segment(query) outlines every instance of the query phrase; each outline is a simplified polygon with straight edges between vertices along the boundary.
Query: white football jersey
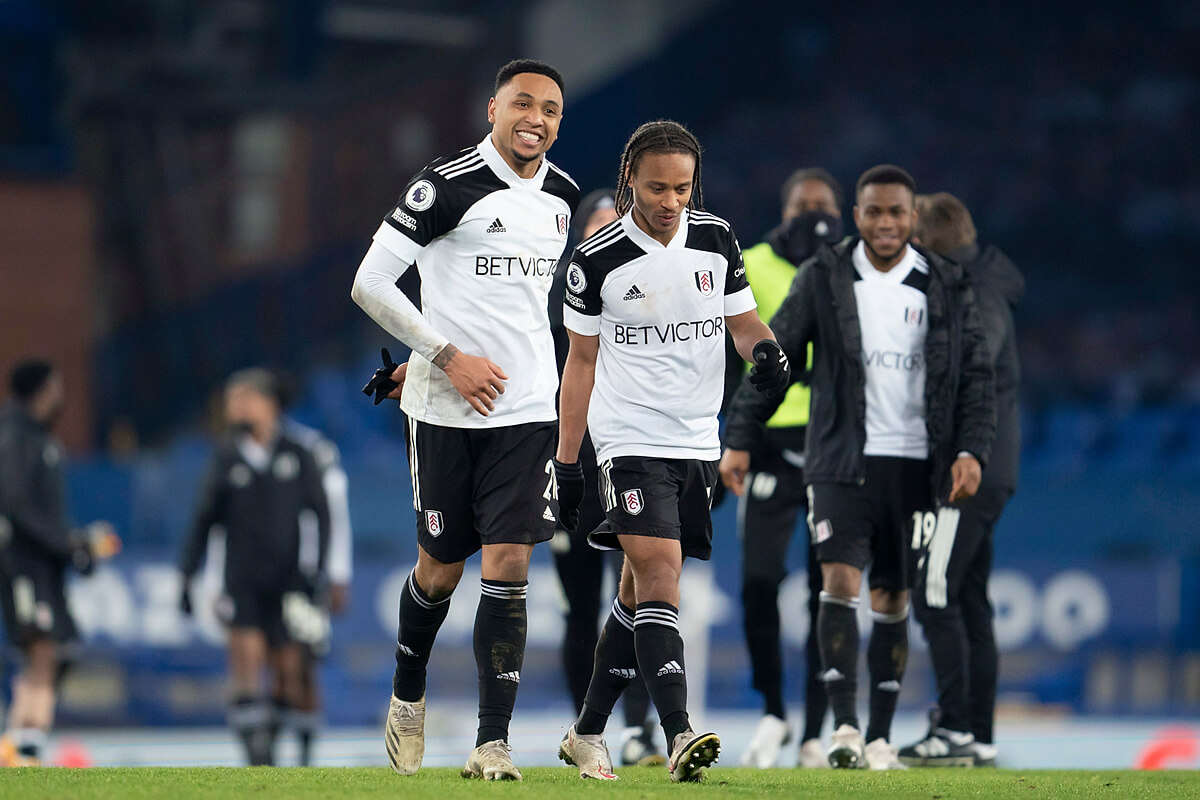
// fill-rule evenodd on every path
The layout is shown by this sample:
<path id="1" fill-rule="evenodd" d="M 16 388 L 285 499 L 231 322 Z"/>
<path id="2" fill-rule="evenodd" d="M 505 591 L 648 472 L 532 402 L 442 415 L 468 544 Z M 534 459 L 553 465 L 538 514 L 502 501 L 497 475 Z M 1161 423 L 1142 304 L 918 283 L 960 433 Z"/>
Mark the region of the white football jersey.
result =
<path id="1" fill-rule="evenodd" d="M 725 359 L 725 318 L 752 310 L 757 307 L 746 279 L 739 246 L 727 222 L 706 212 L 684 212 L 676 236 L 665 247 L 638 228 L 629 213 L 601 229 L 575 249 L 568 270 L 563 323 L 578 334 L 599 336 L 599 351 L 587 425 L 600 460 L 626 455 L 714 461 L 720 457 L 718 414 L 722 402 Z"/>
<path id="2" fill-rule="evenodd" d="M 487 418 L 474 411 L 441 370 L 416 352 L 412 356 L 401 400 L 403 410 L 418 421 L 452 427 L 479 428 L 555 420 L 558 377 L 546 305 L 554 268 L 565 249 L 571 216 L 579 200 L 579 189 L 569 176 L 545 159 L 532 179 L 521 179 L 503 159 L 488 136 L 479 145 L 434 162 L 413 178 L 394 210 L 386 217 L 373 239 L 403 261 L 416 265 L 421 278 L 421 312 L 430 325 L 466 354 L 489 358 L 508 375 L 504 393 L 495 400 L 495 409 Z"/>
<path id="3" fill-rule="evenodd" d="M 854 288 L 862 337 L 862 357 L 866 378 L 866 439 L 864 454 L 870 456 L 889 456 L 922 459 L 928 458 L 928 435 L 925 420 L 925 340 L 928 329 L 927 290 L 930 278 L 928 263 L 914 248 L 909 247 L 900 262 L 887 272 L 879 272 L 868 259 L 861 240 L 851 255 L 857 275 Z"/>

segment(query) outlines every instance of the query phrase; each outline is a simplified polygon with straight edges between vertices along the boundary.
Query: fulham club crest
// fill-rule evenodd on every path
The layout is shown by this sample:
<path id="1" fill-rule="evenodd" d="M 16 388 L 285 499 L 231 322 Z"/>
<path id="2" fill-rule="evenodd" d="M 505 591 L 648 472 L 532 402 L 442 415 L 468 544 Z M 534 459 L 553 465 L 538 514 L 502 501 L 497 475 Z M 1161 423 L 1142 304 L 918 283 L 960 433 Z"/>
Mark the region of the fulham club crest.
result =
<path id="1" fill-rule="evenodd" d="M 559 235 L 563 237 L 567 236 L 568 226 L 568 216 L 565 214 L 557 214 L 557 227 Z"/>
<path id="2" fill-rule="evenodd" d="M 713 278 L 712 270 L 700 270 L 695 272 L 695 282 L 699 291 L 704 297 L 708 297 L 712 295 L 715 288 Z"/>
<path id="3" fill-rule="evenodd" d="M 427 510 L 424 512 L 427 530 L 430 536 L 437 537 L 443 532 L 443 521 L 441 512 L 434 510 Z"/>
<path id="4" fill-rule="evenodd" d="M 633 489 L 622 492 L 622 500 L 625 511 L 631 515 L 635 515 L 640 514 L 643 508 L 643 499 L 640 489 Z"/>

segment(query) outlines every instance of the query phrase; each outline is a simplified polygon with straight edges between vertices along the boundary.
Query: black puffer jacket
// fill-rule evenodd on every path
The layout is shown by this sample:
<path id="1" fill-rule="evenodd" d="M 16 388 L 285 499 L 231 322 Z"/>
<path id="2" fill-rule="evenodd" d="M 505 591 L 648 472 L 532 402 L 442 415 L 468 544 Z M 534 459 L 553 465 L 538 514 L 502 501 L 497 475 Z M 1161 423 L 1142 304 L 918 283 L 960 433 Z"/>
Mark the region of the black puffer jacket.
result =
<path id="1" fill-rule="evenodd" d="M 947 256 L 962 265 L 973 286 L 994 372 L 997 416 L 997 430 L 987 468 L 983 476 L 983 485 L 1013 491 L 1018 484 L 1021 437 L 1019 405 L 1020 370 L 1013 311 L 1024 296 L 1025 281 L 1017 266 L 998 248 L 991 246 L 981 249 L 975 243 L 949 252 Z"/>
<path id="2" fill-rule="evenodd" d="M 825 246 L 801 266 L 787 296 L 770 325 L 792 363 L 802 363 L 809 341 L 814 344 L 812 372 L 809 379 L 812 393 L 805 454 L 806 481 L 815 482 L 862 483 L 865 479 L 865 370 L 862 360 L 862 338 L 853 286 L 856 275 L 851 256 L 859 240 L 853 236 L 831 247 Z M 925 349 L 927 367 L 925 393 L 926 425 L 929 436 L 933 498 L 945 503 L 951 484 L 949 468 L 959 451 L 971 452 L 985 466 L 996 430 L 993 375 L 973 291 L 960 266 L 920 247 L 916 248 L 931 266 L 927 297 L 929 321 Z M 739 389 L 730 408 L 725 439 L 728 448 L 751 449 L 763 422 L 772 415 L 779 400 L 755 392 L 747 380 Z"/>

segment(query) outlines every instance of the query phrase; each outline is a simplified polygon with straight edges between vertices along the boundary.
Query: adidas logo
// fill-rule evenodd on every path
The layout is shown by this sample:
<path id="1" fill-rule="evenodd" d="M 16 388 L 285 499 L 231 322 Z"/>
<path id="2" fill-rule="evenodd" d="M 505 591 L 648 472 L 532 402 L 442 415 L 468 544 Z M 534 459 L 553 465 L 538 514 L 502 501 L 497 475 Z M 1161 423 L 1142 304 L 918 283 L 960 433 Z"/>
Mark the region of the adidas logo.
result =
<path id="1" fill-rule="evenodd" d="M 614 668 L 609 669 L 610 673 L 620 678 L 628 680 L 633 680 L 637 674 L 635 669 L 630 669 Z"/>
<path id="2" fill-rule="evenodd" d="M 550 521 L 557 521 L 552 511 L 548 505 L 543 512 L 543 519 Z"/>
<path id="3" fill-rule="evenodd" d="M 895 680 L 889 680 L 878 683 L 876 688 L 881 691 L 892 692 L 899 692 L 901 688 L 900 682 Z"/>
<path id="4" fill-rule="evenodd" d="M 634 283 L 624 296 L 623 300 L 627 301 L 646 298 L 646 296 Z"/>
<path id="5" fill-rule="evenodd" d="M 398 644 L 398 649 L 404 654 L 411 657 L 416 657 L 417 653 L 407 646 L 402 644 Z"/>
<path id="6" fill-rule="evenodd" d="M 683 674 L 684 671 L 681 665 L 676 661 L 672 660 L 662 666 L 657 673 L 658 677 L 668 674 Z"/>
<path id="7" fill-rule="evenodd" d="M 500 673 L 495 676 L 497 679 L 506 680 L 516 683 L 520 683 L 520 673 L 517 671 L 512 671 L 510 672 Z"/>
<path id="8" fill-rule="evenodd" d="M 490 226 L 486 229 L 486 233 L 492 234 L 493 233 L 503 233 L 507 231 L 500 219 L 496 218 Z"/>

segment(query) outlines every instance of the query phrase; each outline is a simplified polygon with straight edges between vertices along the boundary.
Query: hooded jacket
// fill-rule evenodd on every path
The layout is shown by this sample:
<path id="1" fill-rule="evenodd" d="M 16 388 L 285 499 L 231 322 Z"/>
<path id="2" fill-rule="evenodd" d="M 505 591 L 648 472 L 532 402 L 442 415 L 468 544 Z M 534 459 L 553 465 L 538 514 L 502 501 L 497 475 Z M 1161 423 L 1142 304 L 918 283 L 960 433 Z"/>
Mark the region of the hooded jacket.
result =
<path id="1" fill-rule="evenodd" d="M 974 288 L 982 326 L 994 370 L 997 419 L 996 434 L 987 468 L 983 475 L 983 485 L 1013 491 L 1018 484 L 1021 435 L 1019 406 L 1020 370 L 1013 311 L 1025 294 L 1025 280 L 1016 265 L 998 248 L 991 246 L 981 249 L 974 243 L 947 253 L 948 257 L 962 265 Z"/>
<path id="2" fill-rule="evenodd" d="M 799 268 L 795 281 L 770 326 L 793 364 L 804 360 L 809 342 L 813 343 L 813 363 L 809 381 L 812 397 L 805 452 L 806 481 L 861 484 L 865 481 L 866 401 L 861 329 L 853 286 L 856 274 L 851 257 L 859 237 L 851 237 L 834 246 L 823 246 Z M 926 364 L 925 403 L 931 466 L 931 489 L 934 502 L 946 502 L 951 484 L 949 469 L 958 452 L 968 451 L 986 466 L 995 432 L 995 406 L 993 374 L 973 290 L 961 267 L 923 248 L 915 247 L 930 266 L 927 300 L 929 322 L 925 345 Z M 780 399 L 757 393 L 745 380 L 732 402 L 724 441 L 729 448 L 752 450 Z"/>

